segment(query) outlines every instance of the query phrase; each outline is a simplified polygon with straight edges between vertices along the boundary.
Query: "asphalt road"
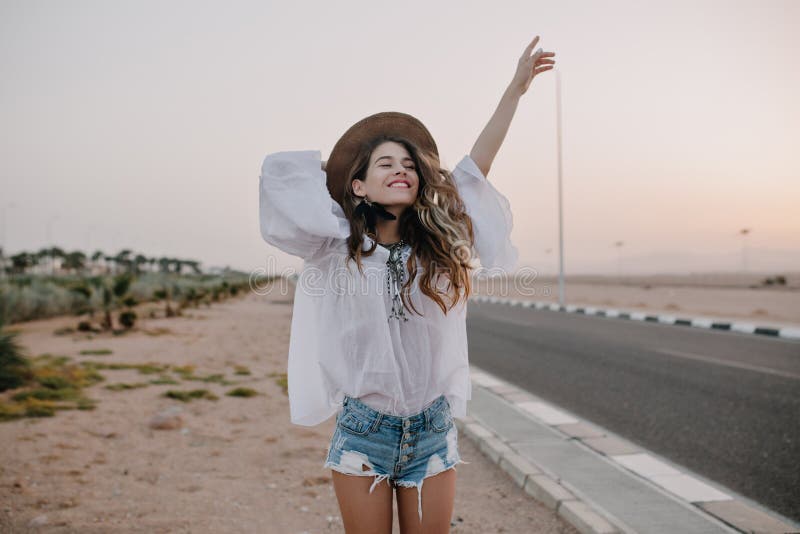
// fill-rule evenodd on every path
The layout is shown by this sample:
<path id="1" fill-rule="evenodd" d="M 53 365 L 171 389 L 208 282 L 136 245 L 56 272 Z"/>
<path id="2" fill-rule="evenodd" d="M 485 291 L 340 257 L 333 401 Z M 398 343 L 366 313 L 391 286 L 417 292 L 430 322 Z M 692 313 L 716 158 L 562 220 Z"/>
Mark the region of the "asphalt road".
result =
<path id="1" fill-rule="evenodd" d="M 792 519 L 800 521 L 800 342 L 749 334 L 522 308 L 505 304 L 470 302 L 467 319 L 470 361 L 505 380 L 578 415 Z"/>

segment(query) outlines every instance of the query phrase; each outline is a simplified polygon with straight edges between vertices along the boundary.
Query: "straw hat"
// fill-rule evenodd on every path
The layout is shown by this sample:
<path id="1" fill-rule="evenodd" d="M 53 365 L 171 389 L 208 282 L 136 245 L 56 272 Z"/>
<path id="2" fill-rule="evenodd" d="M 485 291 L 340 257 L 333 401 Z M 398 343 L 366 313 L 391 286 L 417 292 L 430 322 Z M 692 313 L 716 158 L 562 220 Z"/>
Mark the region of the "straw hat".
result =
<path id="1" fill-rule="evenodd" d="M 362 144 L 366 143 L 380 135 L 394 135 L 406 138 L 413 142 L 421 149 L 433 153 L 438 157 L 438 150 L 435 142 L 431 134 L 421 121 L 410 115 L 399 112 L 380 112 L 367 117 L 352 125 L 336 143 L 326 164 L 327 184 L 328 189 L 333 199 L 343 206 L 344 194 L 348 171 L 352 164 Z"/>

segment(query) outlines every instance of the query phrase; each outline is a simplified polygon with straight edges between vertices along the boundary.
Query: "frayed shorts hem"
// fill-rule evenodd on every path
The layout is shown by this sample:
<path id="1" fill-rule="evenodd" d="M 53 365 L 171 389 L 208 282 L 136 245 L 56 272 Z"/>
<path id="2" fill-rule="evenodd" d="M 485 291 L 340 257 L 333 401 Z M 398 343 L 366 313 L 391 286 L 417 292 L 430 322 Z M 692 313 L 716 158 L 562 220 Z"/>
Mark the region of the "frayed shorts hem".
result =
<path id="1" fill-rule="evenodd" d="M 329 461 L 324 464 L 323 468 L 329 468 L 339 473 L 351 476 L 360 476 L 365 477 L 374 476 L 375 479 L 370 487 L 369 492 L 371 494 L 376 486 L 385 479 L 390 489 L 400 487 L 411 488 L 416 487 L 418 491 L 418 513 L 420 522 L 422 522 L 422 487 L 426 479 L 440 474 L 450 470 L 457 471 L 456 466 L 461 463 L 466 464 L 471 463 L 458 458 L 453 464 L 435 472 L 426 473 L 420 481 L 397 479 L 393 479 L 387 474 L 383 474 L 373 470 L 359 472 L 357 473 L 350 470 L 351 469 Z"/>

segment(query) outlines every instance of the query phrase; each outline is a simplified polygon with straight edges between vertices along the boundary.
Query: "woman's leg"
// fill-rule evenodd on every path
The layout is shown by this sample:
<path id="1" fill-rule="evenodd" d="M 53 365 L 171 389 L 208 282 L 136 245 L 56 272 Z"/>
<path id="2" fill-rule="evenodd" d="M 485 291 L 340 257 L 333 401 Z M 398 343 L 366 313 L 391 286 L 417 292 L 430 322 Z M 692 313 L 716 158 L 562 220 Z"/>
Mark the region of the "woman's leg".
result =
<path id="1" fill-rule="evenodd" d="M 450 532 L 450 525 L 454 508 L 454 500 L 456 488 L 456 470 L 452 468 L 435 475 L 425 478 L 422 488 L 422 523 L 420 523 L 418 511 L 419 499 L 418 489 L 414 487 L 397 487 L 398 516 L 401 534 L 445 534 Z"/>
<path id="2" fill-rule="evenodd" d="M 391 534 L 393 517 L 393 491 L 386 479 L 377 484 L 370 494 L 369 490 L 375 480 L 375 476 L 369 476 L 349 475 L 331 469 L 334 487 L 339 504 L 346 534 Z"/>

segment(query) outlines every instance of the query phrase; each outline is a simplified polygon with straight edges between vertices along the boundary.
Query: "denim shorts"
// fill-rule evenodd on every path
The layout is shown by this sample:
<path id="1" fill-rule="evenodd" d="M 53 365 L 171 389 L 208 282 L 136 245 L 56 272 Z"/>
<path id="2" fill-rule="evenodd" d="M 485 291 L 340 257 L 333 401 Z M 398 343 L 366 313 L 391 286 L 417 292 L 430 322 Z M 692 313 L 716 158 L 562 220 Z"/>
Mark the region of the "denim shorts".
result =
<path id="1" fill-rule="evenodd" d="M 377 477 L 369 489 L 370 494 L 379 482 L 386 480 L 390 487 L 417 487 L 419 496 L 418 514 L 422 522 L 422 505 L 421 496 L 424 479 L 455 467 L 458 463 L 469 463 L 460 459 L 457 444 L 458 431 L 451 414 L 449 403 L 443 394 L 416 415 L 396 416 L 377 411 L 355 398 L 345 396 L 342 410 L 337 414 L 335 430 L 328 448 L 327 458 L 324 467 L 349 475 Z"/>

